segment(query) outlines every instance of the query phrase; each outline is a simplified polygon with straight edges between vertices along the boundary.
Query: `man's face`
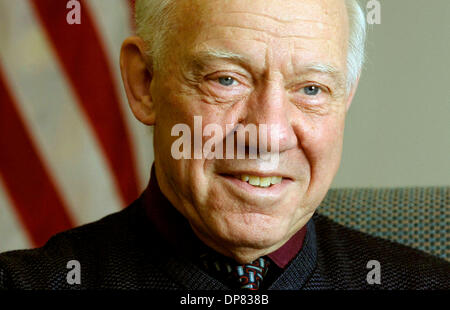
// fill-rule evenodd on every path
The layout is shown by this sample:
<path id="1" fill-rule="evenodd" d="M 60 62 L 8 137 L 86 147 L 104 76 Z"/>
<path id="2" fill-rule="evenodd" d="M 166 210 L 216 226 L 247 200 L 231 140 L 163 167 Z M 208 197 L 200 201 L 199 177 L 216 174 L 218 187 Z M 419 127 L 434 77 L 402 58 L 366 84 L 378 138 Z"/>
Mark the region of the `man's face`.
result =
<path id="1" fill-rule="evenodd" d="M 151 84 L 151 95 L 156 115 L 154 139 L 156 174 L 162 191 L 179 211 L 187 218 L 198 237 L 216 250 L 241 261 L 247 261 L 274 251 L 281 246 L 308 221 L 326 193 L 337 171 L 341 156 L 345 116 L 350 101 L 346 89 L 346 65 L 348 34 L 347 16 L 344 1 L 308 0 L 194 0 L 180 2 L 176 10 L 177 27 L 171 33 L 161 70 L 155 70 Z M 267 125 L 271 136 L 270 125 L 277 125 L 275 134 L 279 149 L 278 165 L 272 166 L 262 159 L 186 159 L 175 160 L 171 153 L 172 143 L 179 138 L 170 135 L 175 124 L 188 124 L 194 134 L 194 116 L 201 116 L 203 129 L 207 124 L 216 124 L 222 127 L 225 135 L 230 135 L 230 129 L 238 124 Z M 241 175 L 283 177 L 282 182 L 268 187 L 254 186 L 240 179 Z M 203 145 L 211 137 L 204 136 Z"/>

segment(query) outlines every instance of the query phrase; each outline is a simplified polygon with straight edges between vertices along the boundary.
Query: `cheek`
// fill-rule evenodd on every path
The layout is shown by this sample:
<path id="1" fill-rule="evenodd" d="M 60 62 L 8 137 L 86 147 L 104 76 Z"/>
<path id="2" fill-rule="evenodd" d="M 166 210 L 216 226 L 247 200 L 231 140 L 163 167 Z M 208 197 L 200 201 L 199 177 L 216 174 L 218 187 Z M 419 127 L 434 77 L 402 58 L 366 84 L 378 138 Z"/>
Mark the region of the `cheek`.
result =
<path id="1" fill-rule="evenodd" d="M 302 146 L 311 167 L 311 180 L 312 184 L 316 180 L 331 182 L 331 179 L 337 171 L 341 157 L 343 140 L 344 125 L 344 121 L 343 117 L 330 116 L 322 119 L 313 126 L 303 138 Z"/>
<path id="2" fill-rule="evenodd" d="M 343 121 L 334 119 L 324 123 L 320 136 L 320 140 L 318 142 L 318 148 L 321 153 L 321 157 L 332 160 L 336 158 L 336 156 L 340 155 L 342 149 L 343 135 L 344 130 Z"/>
<path id="3" fill-rule="evenodd" d="M 335 119 L 323 119 L 315 124 L 314 128 L 304 135 L 302 141 L 302 149 L 310 168 L 310 177 L 303 203 L 306 206 L 312 206 L 317 207 L 325 196 L 337 172 L 341 158 L 343 134 L 343 121 Z"/>
<path id="4" fill-rule="evenodd" d="M 180 205 L 188 202 L 205 200 L 205 189 L 207 188 L 208 178 L 206 169 L 208 162 L 205 162 L 204 156 L 200 159 L 193 159 L 195 147 L 194 143 L 196 134 L 202 146 L 212 137 L 201 135 L 204 131 L 205 126 L 211 123 L 220 125 L 223 117 L 223 113 L 219 113 L 211 107 L 199 102 L 199 98 L 177 88 L 175 83 L 170 87 L 167 85 L 161 87 L 162 91 L 158 92 L 154 99 L 157 106 L 157 115 L 154 133 L 154 138 L 155 160 L 159 162 L 163 168 L 166 179 L 172 189 L 177 189 L 175 193 L 179 202 L 184 201 Z M 177 146 L 182 136 L 187 138 L 182 140 L 190 144 L 191 154 L 191 159 L 182 158 L 177 160 L 172 155 L 172 146 L 177 140 Z M 177 136 L 172 136 L 172 130 L 175 125 L 185 124 L 190 128 L 187 134 L 179 132 Z M 202 116 L 195 120 L 194 116 Z"/>

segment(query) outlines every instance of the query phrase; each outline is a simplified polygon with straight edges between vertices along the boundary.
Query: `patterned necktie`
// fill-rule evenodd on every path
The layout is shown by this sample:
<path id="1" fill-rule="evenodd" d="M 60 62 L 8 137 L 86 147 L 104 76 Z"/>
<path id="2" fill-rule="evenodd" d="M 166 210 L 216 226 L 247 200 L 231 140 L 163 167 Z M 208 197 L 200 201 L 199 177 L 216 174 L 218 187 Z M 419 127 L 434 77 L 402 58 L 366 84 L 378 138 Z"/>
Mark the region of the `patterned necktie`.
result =
<path id="1" fill-rule="evenodd" d="M 227 258 L 212 257 L 209 255 L 203 255 L 202 258 L 203 264 L 207 271 L 216 276 L 223 279 L 234 288 L 257 290 L 261 287 L 262 282 L 267 273 L 270 262 L 266 258 L 262 257 L 248 264 L 238 264 L 233 262 Z"/>

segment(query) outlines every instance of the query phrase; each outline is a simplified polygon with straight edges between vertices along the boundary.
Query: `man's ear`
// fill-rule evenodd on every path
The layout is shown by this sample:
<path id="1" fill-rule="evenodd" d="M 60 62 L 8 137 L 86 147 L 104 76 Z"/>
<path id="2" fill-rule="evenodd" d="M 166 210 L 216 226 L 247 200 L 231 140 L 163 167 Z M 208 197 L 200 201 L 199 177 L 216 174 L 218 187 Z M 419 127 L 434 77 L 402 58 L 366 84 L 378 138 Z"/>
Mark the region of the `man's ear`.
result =
<path id="1" fill-rule="evenodd" d="M 346 111 L 348 111 L 354 98 L 354 96 L 356 92 L 359 82 L 360 79 L 360 75 L 359 75 L 352 87 L 350 91 L 349 95 L 347 99 L 346 107 Z"/>
<path id="2" fill-rule="evenodd" d="M 134 36 L 126 39 L 123 43 L 121 48 L 120 63 L 121 73 L 124 86 L 130 107 L 133 113 L 138 120 L 147 125 L 155 125 L 155 110 L 150 90 L 150 85 L 152 81 L 152 71 L 146 63 L 145 48 L 144 41 L 138 37 Z"/>

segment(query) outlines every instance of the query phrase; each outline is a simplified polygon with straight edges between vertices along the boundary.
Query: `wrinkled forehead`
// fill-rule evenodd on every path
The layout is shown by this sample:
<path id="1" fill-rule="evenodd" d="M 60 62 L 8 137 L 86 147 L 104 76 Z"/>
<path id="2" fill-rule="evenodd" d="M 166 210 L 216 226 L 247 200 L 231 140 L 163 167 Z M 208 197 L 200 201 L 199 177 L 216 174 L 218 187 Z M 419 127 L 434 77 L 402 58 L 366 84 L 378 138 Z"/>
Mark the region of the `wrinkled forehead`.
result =
<path id="1" fill-rule="evenodd" d="M 178 2 L 176 15 L 178 28 L 173 33 L 178 39 L 177 45 L 213 45 L 221 41 L 239 41 L 244 51 L 246 45 L 251 43 L 260 43 L 261 47 L 268 46 L 275 47 L 279 51 L 288 46 L 290 51 L 302 51 L 299 55 L 305 55 L 309 54 L 319 55 L 323 58 L 331 57 L 344 59 L 347 50 L 348 34 L 348 25 L 347 12 L 344 0 L 205 0 L 187 0 Z"/>
<path id="2" fill-rule="evenodd" d="M 327 24 L 336 22 L 346 10 L 345 0 L 182 0 L 178 0 L 176 4 L 181 17 L 186 14 L 192 13 L 190 17 L 196 16 L 203 18 L 219 13 L 252 13 L 262 16 L 271 17 L 280 22 L 291 22 L 297 20 L 313 20 Z M 189 22 L 193 19 L 185 19 Z"/>

